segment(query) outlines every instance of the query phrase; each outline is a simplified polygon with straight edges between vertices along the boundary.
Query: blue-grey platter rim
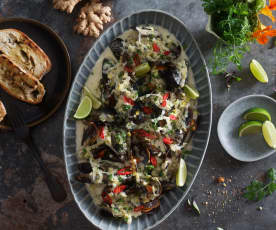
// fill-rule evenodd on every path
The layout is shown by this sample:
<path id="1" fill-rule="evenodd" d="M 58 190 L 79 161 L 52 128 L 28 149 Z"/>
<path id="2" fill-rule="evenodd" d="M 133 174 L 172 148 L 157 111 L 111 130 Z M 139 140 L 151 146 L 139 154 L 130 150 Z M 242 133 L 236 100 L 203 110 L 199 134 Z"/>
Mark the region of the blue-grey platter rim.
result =
<path id="1" fill-rule="evenodd" d="M 178 206 L 182 201 L 190 189 L 194 181 L 202 163 L 207 147 L 211 131 L 212 117 L 212 94 L 209 76 L 206 64 L 203 56 L 195 40 L 192 35 L 181 21 L 175 17 L 163 11 L 151 9 L 140 11 L 132 14 L 116 22 L 103 33 L 90 49 L 79 69 L 74 80 L 67 102 L 64 120 L 63 135 L 63 148 L 67 174 L 71 190 L 78 206 L 88 220 L 100 229 L 150 229 L 156 226 L 166 219 Z M 101 210 L 95 206 L 85 186 L 71 179 L 78 172 L 77 165 L 75 135 L 76 122 L 73 118 L 73 114 L 77 107 L 80 100 L 81 90 L 87 79 L 90 72 L 98 58 L 111 41 L 123 32 L 140 24 L 150 24 L 159 25 L 168 29 L 185 47 L 186 54 L 189 58 L 190 64 L 194 74 L 196 86 L 200 94 L 198 101 L 198 110 L 201 115 L 201 121 L 193 139 L 193 148 L 192 152 L 186 159 L 188 169 L 188 173 L 186 185 L 181 188 L 177 188 L 170 191 L 162 196 L 160 208 L 154 210 L 152 214 L 147 215 L 143 215 L 138 218 L 134 218 L 130 226 L 121 220 L 107 215 L 103 215 Z"/>
<path id="2" fill-rule="evenodd" d="M 238 137 L 238 128 L 241 123 L 245 121 L 242 120 L 242 114 L 248 109 L 252 107 L 267 107 L 264 109 L 269 109 L 265 102 L 274 103 L 276 106 L 276 100 L 268 96 L 260 94 L 262 95 L 250 95 L 240 98 L 228 105 L 221 115 L 218 122 L 217 129 L 218 137 L 222 146 L 229 155 L 235 159 L 240 161 L 247 162 L 252 162 L 260 160 L 270 156 L 275 153 L 275 150 L 267 146 L 267 145 L 263 139 L 261 133 L 256 135 L 252 135 L 245 137 Z M 248 140 L 250 140 L 250 144 L 255 151 L 254 144 L 258 145 L 261 151 L 256 151 L 261 155 L 256 155 L 248 146 Z M 252 157 L 246 156 L 245 150 L 238 150 L 235 148 L 243 148 L 238 146 L 243 145 L 247 145 L 246 149 L 253 155 Z M 230 128 L 229 129 L 233 130 L 230 132 L 235 132 L 235 136 L 232 141 L 231 138 L 227 138 L 228 132 L 226 129 Z M 231 127 L 228 126 L 227 115 L 231 116 Z M 275 116 L 272 116 L 272 119 L 275 123 Z M 258 102 L 263 101 L 262 105 Z M 229 144 L 234 140 L 235 143 Z M 228 145 L 227 143 L 226 139 L 228 139 Z M 245 138 L 243 140 L 240 138 Z M 235 116 L 238 114 L 238 117 Z M 241 152 L 241 154 L 238 153 Z"/>

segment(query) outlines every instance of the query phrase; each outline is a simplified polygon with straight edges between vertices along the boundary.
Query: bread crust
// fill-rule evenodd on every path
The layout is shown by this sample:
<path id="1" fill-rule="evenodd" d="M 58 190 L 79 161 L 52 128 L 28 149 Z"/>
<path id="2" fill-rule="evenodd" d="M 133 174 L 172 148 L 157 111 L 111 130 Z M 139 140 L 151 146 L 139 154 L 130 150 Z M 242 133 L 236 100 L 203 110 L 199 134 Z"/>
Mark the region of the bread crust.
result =
<path id="1" fill-rule="evenodd" d="M 0 87 L 6 91 L 10 95 L 22 101 L 32 104 L 37 104 L 41 102 L 45 94 L 45 90 L 43 86 L 38 79 L 29 74 L 24 71 L 6 56 L 3 53 L 0 57 Z"/>
<path id="2" fill-rule="evenodd" d="M 1 100 L 0 103 L 0 122 L 3 120 L 7 113 L 5 108 Z"/>
<path id="3" fill-rule="evenodd" d="M 31 74 L 35 77 L 40 80 L 42 79 L 44 75 L 50 71 L 52 66 L 51 62 L 49 58 L 43 50 L 29 37 L 24 33 L 16 29 L 4 29 L 0 31 L 0 51 L 4 54 L 19 66 L 23 70 Z"/>

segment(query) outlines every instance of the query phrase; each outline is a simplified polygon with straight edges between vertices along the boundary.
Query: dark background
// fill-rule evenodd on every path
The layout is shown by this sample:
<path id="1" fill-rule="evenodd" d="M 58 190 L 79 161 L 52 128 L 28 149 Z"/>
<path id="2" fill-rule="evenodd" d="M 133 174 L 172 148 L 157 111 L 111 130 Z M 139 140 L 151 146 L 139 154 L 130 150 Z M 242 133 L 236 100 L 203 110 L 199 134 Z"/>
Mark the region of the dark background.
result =
<path id="1" fill-rule="evenodd" d="M 215 230 L 217 226 L 227 230 L 276 230 L 276 193 L 257 203 L 250 203 L 241 197 L 242 190 L 254 178 L 261 177 L 266 170 L 272 167 L 276 167 L 276 156 L 273 155 L 266 159 L 251 163 L 242 163 L 233 159 L 224 151 L 219 142 L 216 131 L 218 118 L 226 106 L 235 100 L 243 96 L 253 94 L 264 94 L 273 96 L 273 89 L 276 85 L 276 49 L 268 49 L 268 46 L 253 45 L 250 53 L 247 54 L 243 62 L 245 68 L 241 75 L 244 79 L 239 83 L 234 84 L 228 93 L 225 87 L 223 77 L 211 76 L 213 95 L 213 127 L 209 145 L 202 167 L 188 197 L 195 197 L 200 208 L 202 215 L 196 216 L 187 210 L 183 202 L 157 229 Z M 53 172 L 55 172 L 66 185 L 68 196 L 67 200 L 59 205 L 52 200 L 44 183 L 39 167 L 32 159 L 24 145 L 15 139 L 13 133 L 0 131 L 0 229 L 7 230 L 39 230 L 50 229 L 65 230 L 72 229 L 76 230 L 95 229 L 85 218 L 77 207 L 69 190 L 64 167 L 62 144 L 62 133 L 63 117 L 65 106 L 65 102 L 55 115 L 47 121 L 33 129 L 34 138 L 45 160 Z M 80 8 L 76 7 L 71 15 L 67 15 L 52 8 L 51 0 L 0 0 L 0 17 L 23 17 L 32 18 L 48 25 L 58 33 L 67 45 L 72 60 L 72 71 L 74 76 L 85 55 L 96 39 L 75 35 L 71 29 Z M 113 4 L 113 11 L 114 21 L 138 10 L 151 8 L 168 11 L 182 20 L 195 37 L 206 59 L 210 56 L 216 39 L 204 30 L 208 18 L 203 11 L 200 0 L 141 0 L 137 1 L 129 0 L 106 1 Z M 251 76 L 247 67 L 252 58 L 256 59 L 265 67 L 270 79 L 269 84 L 260 84 Z M 226 180 L 226 188 L 221 184 L 215 183 L 215 178 L 222 175 Z M 264 208 L 259 211 L 259 207 Z"/>

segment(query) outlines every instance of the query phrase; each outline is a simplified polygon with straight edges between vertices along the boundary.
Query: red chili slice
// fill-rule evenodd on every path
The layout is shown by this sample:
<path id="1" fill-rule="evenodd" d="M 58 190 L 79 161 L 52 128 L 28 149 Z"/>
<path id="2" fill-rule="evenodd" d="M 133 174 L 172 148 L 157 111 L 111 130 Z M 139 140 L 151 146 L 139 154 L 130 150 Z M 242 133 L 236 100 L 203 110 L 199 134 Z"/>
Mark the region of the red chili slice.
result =
<path id="1" fill-rule="evenodd" d="M 125 96 L 124 97 L 124 102 L 125 102 L 133 106 L 134 105 L 134 101 L 131 99 Z"/>
<path id="2" fill-rule="evenodd" d="M 140 58 L 138 54 L 136 54 L 133 59 L 136 66 L 140 65 L 141 63 Z"/>
<path id="3" fill-rule="evenodd" d="M 155 157 L 153 156 L 151 156 L 150 159 L 151 164 L 154 166 L 158 165 L 157 164 L 157 161 Z"/>
<path id="4" fill-rule="evenodd" d="M 112 204 L 112 200 L 110 196 L 105 192 L 102 193 L 102 198 L 104 202 L 110 205 Z"/>
<path id="5" fill-rule="evenodd" d="M 138 129 L 133 131 L 141 136 L 146 137 L 150 139 L 156 139 L 157 137 L 153 134 L 149 133 L 142 129 Z"/>
<path id="6" fill-rule="evenodd" d="M 170 51 L 165 51 L 163 54 L 167 56 L 170 54 Z"/>
<path id="7" fill-rule="evenodd" d="M 144 206 L 143 205 L 139 205 L 141 206 L 138 206 L 134 208 L 134 212 L 138 212 L 143 210 Z"/>
<path id="8" fill-rule="evenodd" d="M 96 159 L 101 158 L 104 156 L 105 152 L 104 148 L 103 150 L 101 150 L 98 154 Z"/>
<path id="9" fill-rule="evenodd" d="M 125 65 L 124 70 L 129 73 L 133 72 L 133 68 L 126 66 Z"/>
<path id="10" fill-rule="evenodd" d="M 177 120 L 177 117 L 176 116 L 171 114 L 170 116 L 169 116 L 171 120 Z"/>
<path id="11" fill-rule="evenodd" d="M 104 133 L 104 126 L 102 126 L 99 131 L 99 136 L 102 140 L 103 139 L 105 138 Z"/>
<path id="12" fill-rule="evenodd" d="M 173 143 L 173 139 L 172 139 L 168 137 L 164 137 L 163 140 L 164 143 L 170 145 L 168 144 L 172 144 Z"/>
<path id="13" fill-rule="evenodd" d="M 132 174 L 132 171 L 127 171 L 131 168 L 127 167 L 125 168 L 119 169 L 117 172 L 118 175 L 128 175 Z"/>
<path id="14" fill-rule="evenodd" d="M 153 43 L 152 48 L 153 46 L 153 51 L 156 52 L 160 52 L 160 48 L 159 47 L 156 43 Z"/>
<path id="15" fill-rule="evenodd" d="M 113 191 L 113 193 L 117 194 L 121 192 L 126 189 L 127 186 L 125 185 L 121 185 L 116 187 L 115 187 Z"/>
<path id="16" fill-rule="evenodd" d="M 161 105 L 162 107 L 166 107 L 168 96 L 169 98 L 169 93 L 165 93 L 163 97 L 163 101 Z"/>
<path id="17" fill-rule="evenodd" d="M 154 111 L 149 107 L 145 106 L 144 108 L 143 106 L 143 112 L 146 114 L 150 114 Z"/>

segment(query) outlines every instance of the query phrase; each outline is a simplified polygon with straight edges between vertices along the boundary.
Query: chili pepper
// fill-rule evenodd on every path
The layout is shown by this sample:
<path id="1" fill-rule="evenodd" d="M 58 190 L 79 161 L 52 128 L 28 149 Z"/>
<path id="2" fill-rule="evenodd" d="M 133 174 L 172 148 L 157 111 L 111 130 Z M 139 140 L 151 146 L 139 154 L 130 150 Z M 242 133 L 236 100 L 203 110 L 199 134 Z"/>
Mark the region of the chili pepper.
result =
<path id="1" fill-rule="evenodd" d="M 156 166 L 157 165 L 157 161 L 155 157 L 154 156 L 150 156 L 150 161 L 153 166 Z"/>
<path id="2" fill-rule="evenodd" d="M 102 126 L 99 131 L 99 136 L 102 140 L 103 139 L 105 138 L 104 133 L 104 126 Z"/>
<path id="3" fill-rule="evenodd" d="M 169 145 L 170 144 L 174 143 L 173 142 L 173 140 L 172 139 L 168 137 L 164 137 L 163 140 L 164 143 Z"/>
<path id="4" fill-rule="evenodd" d="M 165 51 L 163 54 L 167 56 L 170 54 L 170 51 Z"/>
<path id="5" fill-rule="evenodd" d="M 148 193 L 152 193 L 153 191 L 152 186 L 148 185 L 146 187 Z"/>
<path id="6" fill-rule="evenodd" d="M 133 72 L 133 68 L 126 66 L 125 65 L 124 70 L 129 73 Z"/>
<path id="7" fill-rule="evenodd" d="M 152 44 L 153 50 L 155 52 L 160 52 L 160 50 L 159 46 L 155 43 Z"/>
<path id="8" fill-rule="evenodd" d="M 154 139 L 158 138 L 154 135 L 145 131 L 146 130 L 140 129 L 135 130 L 133 131 L 141 136 L 146 137 L 150 139 Z"/>
<path id="9" fill-rule="evenodd" d="M 117 174 L 122 175 L 128 175 L 132 174 L 132 171 L 126 171 L 130 168 L 128 167 L 120 169 L 117 171 Z"/>
<path id="10" fill-rule="evenodd" d="M 136 66 L 140 65 L 141 63 L 140 58 L 138 54 L 136 54 L 133 59 Z"/>
<path id="11" fill-rule="evenodd" d="M 126 189 L 127 186 L 125 185 L 121 185 L 116 187 L 115 187 L 113 191 L 113 193 L 117 194 L 121 192 Z"/>
<path id="12" fill-rule="evenodd" d="M 161 105 L 162 107 L 166 107 L 168 96 L 169 98 L 169 93 L 165 93 L 163 97 L 163 101 Z"/>
<path id="13" fill-rule="evenodd" d="M 110 205 L 112 204 L 112 200 L 110 196 L 105 192 L 102 193 L 102 198 L 104 202 Z"/>
<path id="14" fill-rule="evenodd" d="M 125 102 L 133 106 L 134 105 L 134 101 L 131 99 L 125 96 L 124 97 L 124 102 Z"/>
<path id="15" fill-rule="evenodd" d="M 134 208 L 134 212 L 138 212 L 143 210 L 144 206 L 143 205 L 139 205 L 141 206 L 138 206 Z"/>
<path id="16" fill-rule="evenodd" d="M 151 108 L 146 106 L 144 107 L 143 108 L 143 112 L 146 114 L 151 114 L 153 112 Z"/>
<path id="17" fill-rule="evenodd" d="M 174 115 L 172 114 L 169 116 L 171 120 L 177 120 L 177 117 Z"/>

